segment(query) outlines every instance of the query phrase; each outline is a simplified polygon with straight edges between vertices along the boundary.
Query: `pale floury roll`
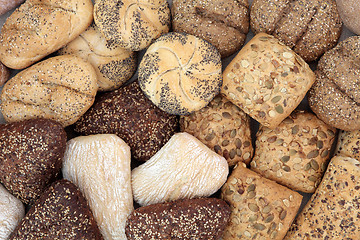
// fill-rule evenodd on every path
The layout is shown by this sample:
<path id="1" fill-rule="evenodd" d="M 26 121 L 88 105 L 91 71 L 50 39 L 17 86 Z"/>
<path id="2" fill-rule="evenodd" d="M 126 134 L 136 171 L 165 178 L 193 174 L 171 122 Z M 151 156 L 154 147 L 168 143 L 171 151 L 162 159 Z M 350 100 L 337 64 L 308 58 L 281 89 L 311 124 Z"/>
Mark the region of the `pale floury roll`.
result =
<path id="1" fill-rule="evenodd" d="M 149 161 L 132 170 L 132 186 L 134 194 L 134 199 L 142 206 L 187 198 L 207 197 L 215 193 L 225 182 L 229 172 L 227 160 L 214 152 L 193 136 L 187 133 L 176 133 Z"/>
<path id="2" fill-rule="evenodd" d="M 64 178 L 69 180 L 76 184 L 84 195 L 87 200 L 94 215 L 96 221 L 104 238 L 110 240 L 125 240 L 125 226 L 127 217 L 133 210 L 133 200 L 131 187 L 130 150 L 129 146 L 121 139 L 115 135 L 109 134 L 100 134 L 98 135 L 83 136 L 72 139 L 68 142 L 66 152 L 64 157 L 63 172 Z"/>
<path id="3" fill-rule="evenodd" d="M 25 214 L 25 208 L 21 201 L 12 195 L 0 184 L 0 236 L 0 240 L 7 240 L 10 235 L 12 231 L 13 231 Z"/>
<path id="4" fill-rule="evenodd" d="M 23 69 L 38 61 L 44 57 L 56 51 L 74 39 L 90 25 L 93 19 L 93 5 L 91 0 L 28 0 L 14 11 L 6 21 L 1 30 L 0 39 L 0 59 L 7 67 L 15 69 Z"/>

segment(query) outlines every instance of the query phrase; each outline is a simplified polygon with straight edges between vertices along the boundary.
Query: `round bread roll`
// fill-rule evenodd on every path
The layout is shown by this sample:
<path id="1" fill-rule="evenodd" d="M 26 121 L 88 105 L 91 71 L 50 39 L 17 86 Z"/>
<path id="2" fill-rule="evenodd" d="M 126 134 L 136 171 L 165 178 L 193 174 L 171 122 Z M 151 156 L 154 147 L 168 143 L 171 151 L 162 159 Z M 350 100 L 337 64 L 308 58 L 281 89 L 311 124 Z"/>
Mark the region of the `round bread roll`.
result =
<path id="1" fill-rule="evenodd" d="M 134 51 L 139 51 L 147 47 L 156 39 L 164 33 L 168 33 L 171 24 L 170 15 L 170 9 L 167 0 L 142 0 L 138 1 L 132 0 L 104 0 L 100 1 L 96 1 L 94 8 L 94 20 L 100 31 L 104 35 L 106 39 L 114 42 L 121 47 Z"/>
<path id="2" fill-rule="evenodd" d="M 183 32 L 197 36 L 206 40 L 213 44 L 219 51 L 222 57 L 223 58 L 229 56 L 239 50 L 244 43 L 249 29 L 249 4 L 248 0 L 212 0 L 208 1 L 194 0 L 174 0 L 172 7 L 172 23 L 174 31 L 179 32 Z"/>
<path id="3" fill-rule="evenodd" d="M 148 48 L 139 66 L 139 75 L 138 80 L 141 88 L 149 99 L 157 106 L 161 109 L 171 114 L 180 115 L 189 114 L 204 107 L 220 92 L 220 88 L 222 84 L 221 59 L 219 52 L 213 45 L 204 40 L 188 34 L 172 32 L 162 36 Z"/>
<path id="4" fill-rule="evenodd" d="M 309 93 L 308 99 L 310 107 L 319 118 L 331 126 L 348 131 L 360 129 L 360 77 L 360 36 L 353 36 L 343 41 L 330 51 L 326 52 L 319 62 L 316 74 L 317 78 Z"/>
<path id="5" fill-rule="evenodd" d="M 0 96 L 1 103 L 0 106 L 2 114 L 7 122 L 13 122 L 40 117 L 54 120 L 60 122 L 64 127 L 72 124 L 78 120 L 88 109 L 93 104 L 98 87 L 97 82 L 96 73 L 91 64 L 74 55 L 65 55 L 51 58 L 38 63 L 20 72 L 14 77 L 9 80 L 4 86 Z"/>
<path id="6" fill-rule="evenodd" d="M 8 67 L 14 69 L 23 69 L 38 61 L 49 54 L 56 51 L 74 39 L 90 25 L 93 19 L 93 5 L 91 0 L 68 0 L 64 1 L 60 0 L 28 0 L 12 13 L 7 19 L 1 30 L 0 39 L 0 60 Z"/>
<path id="7" fill-rule="evenodd" d="M 10 75 L 10 71 L 5 65 L 0 62 L 0 87 L 9 79 Z"/>
<path id="8" fill-rule="evenodd" d="M 254 0 L 251 6 L 250 19 L 251 30 L 256 34 L 260 32 L 265 32 L 273 35 L 291 48 L 307 62 L 313 61 L 319 58 L 325 52 L 335 46 L 341 34 L 342 24 L 337 8 L 335 0 L 299 0 L 295 1 L 285 0 Z"/>
<path id="9" fill-rule="evenodd" d="M 117 46 L 112 42 L 106 40 L 98 30 L 95 24 L 93 24 L 77 38 L 71 42 L 59 51 L 59 54 L 74 54 L 91 63 L 96 71 L 98 81 L 99 91 L 110 91 L 118 88 L 128 80 L 129 80 L 136 70 L 137 61 L 135 52 L 124 49 Z"/>
<path id="10" fill-rule="evenodd" d="M 360 35 L 360 17 L 359 13 L 360 11 L 360 7 L 359 0 L 336 0 L 337 5 L 339 13 L 343 22 L 344 22 L 344 25 L 348 28 L 354 33 L 358 35 Z"/>

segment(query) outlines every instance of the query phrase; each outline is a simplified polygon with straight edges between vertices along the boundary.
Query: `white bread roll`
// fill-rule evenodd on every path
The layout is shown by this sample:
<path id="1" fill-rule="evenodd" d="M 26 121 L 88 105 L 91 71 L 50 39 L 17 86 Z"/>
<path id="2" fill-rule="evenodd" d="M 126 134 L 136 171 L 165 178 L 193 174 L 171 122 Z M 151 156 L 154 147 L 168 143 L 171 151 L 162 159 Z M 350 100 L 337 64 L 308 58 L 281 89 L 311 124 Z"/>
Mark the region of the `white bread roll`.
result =
<path id="1" fill-rule="evenodd" d="M 220 92 L 220 88 L 222 84 L 222 77 L 221 68 L 222 66 L 220 54 L 214 46 L 204 40 L 189 34 L 171 32 L 162 36 L 153 43 L 147 50 L 139 66 L 139 74 L 138 79 L 141 88 L 149 99 L 157 106 L 161 109 L 171 114 L 182 115 L 188 114 L 198 110 L 204 107 Z"/>
<path id="2" fill-rule="evenodd" d="M 90 25 L 93 19 L 93 5 L 91 0 L 28 0 L 14 11 L 6 21 L 1 30 L 0 39 L 0 59 L 8 68 L 19 69 L 25 68 L 38 61 L 49 54 L 56 51 L 66 44 L 74 39 Z"/>
<path id="3" fill-rule="evenodd" d="M 25 214 L 25 208 L 21 201 L 12 195 L 0 184 L 0 236 L 0 240 L 7 240 L 12 232 L 18 224 Z"/>
<path id="4" fill-rule="evenodd" d="M 127 217 L 133 210 L 133 200 L 131 187 L 130 148 L 124 141 L 115 135 L 111 134 L 100 134 L 98 135 L 83 136 L 71 139 L 68 143 L 64 158 L 63 169 L 63 176 L 77 185 L 87 200 L 93 213 L 100 230 L 105 240 L 126 240 L 125 231 L 125 226 Z"/>
<path id="5" fill-rule="evenodd" d="M 117 46 L 112 42 L 106 40 L 98 30 L 95 24 L 92 24 L 86 31 L 59 51 L 60 54 L 74 54 L 91 63 L 96 71 L 98 80 L 99 91 L 110 91 L 118 88 L 128 80 L 129 80 L 136 70 L 136 53 Z"/>
<path id="6" fill-rule="evenodd" d="M 122 47 L 134 51 L 139 51 L 149 46 L 153 40 L 168 32 L 170 27 L 170 9 L 167 0 L 141 0 L 137 1 L 133 0 L 102 0 L 100 1 L 95 1 L 94 12 L 94 19 L 96 24 L 106 39 L 113 41 Z"/>

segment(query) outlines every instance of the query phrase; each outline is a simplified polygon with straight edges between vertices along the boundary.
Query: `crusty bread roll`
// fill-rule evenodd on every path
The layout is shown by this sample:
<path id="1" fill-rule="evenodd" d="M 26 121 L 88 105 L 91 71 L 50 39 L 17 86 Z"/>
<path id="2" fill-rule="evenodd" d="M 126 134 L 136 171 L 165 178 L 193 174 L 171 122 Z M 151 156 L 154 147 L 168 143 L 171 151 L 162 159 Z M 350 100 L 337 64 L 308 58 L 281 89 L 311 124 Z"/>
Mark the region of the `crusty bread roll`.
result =
<path id="1" fill-rule="evenodd" d="M 162 36 L 148 48 L 140 64 L 138 80 L 141 88 L 149 99 L 157 106 L 161 109 L 171 114 L 184 115 L 198 110 L 204 107 L 220 92 L 220 88 L 222 84 L 221 63 L 221 58 L 219 52 L 214 46 L 202 39 L 188 34 L 172 32 Z"/>
<path id="2" fill-rule="evenodd" d="M 28 0 L 14 11 L 6 21 L 1 30 L 0 39 L 0 60 L 8 67 L 14 69 L 21 69 L 29 66 L 51 53 L 56 51 L 66 44 L 74 39 L 90 25 L 93 19 L 93 5 L 91 0 Z"/>
<path id="3" fill-rule="evenodd" d="M 139 51 L 149 46 L 153 40 L 157 38 L 163 34 L 168 32 L 170 27 L 170 9 L 167 0 L 142 0 L 138 1 L 132 0 L 103 0 L 101 1 L 95 1 L 94 12 L 94 19 L 96 24 L 106 39 L 113 41 L 122 47 L 134 51 Z"/>
<path id="4" fill-rule="evenodd" d="M 0 62 L 0 87 L 9 79 L 10 75 L 10 71 L 5 65 Z"/>
<path id="5" fill-rule="evenodd" d="M 96 221 L 104 238 L 108 240 L 126 240 L 125 228 L 127 217 L 133 210 L 133 201 L 131 185 L 131 176 L 130 161 L 131 159 L 129 146 L 121 139 L 115 135 L 111 134 L 99 134 L 97 135 L 83 136 L 71 139 L 68 143 L 64 158 L 63 169 L 63 176 L 77 185 L 87 200 L 94 215 Z"/>
<path id="6" fill-rule="evenodd" d="M 354 33 L 358 35 L 360 35 L 360 17 L 359 13 L 360 11 L 360 7 L 359 0 L 336 0 L 338 10 L 342 20 L 344 23 L 344 25 Z"/>
<path id="7" fill-rule="evenodd" d="M 0 107 L 6 121 L 11 122 L 40 117 L 56 120 L 64 126 L 70 125 L 76 121 L 86 112 L 89 107 L 93 104 L 97 90 L 97 82 L 96 73 L 91 64 L 74 55 L 65 55 L 47 59 L 22 71 L 7 82 L 4 86 L 0 96 L 1 102 Z"/>
<path id="8" fill-rule="evenodd" d="M 12 232 L 18 224 L 25 214 L 25 208 L 21 201 L 12 195 L 0 184 L 0 207 L 1 205 L 0 212 L 0 240 L 7 240 Z"/>
<path id="9" fill-rule="evenodd" d="M 0 15 L 1 15 L 9 11 L 25 1 L 26 0 L 0 0 Z"/>
<path id="10" fill-rule="evenodd" d="M 97 74 L 99 91 L 110 91 L 118 88 L 128 80 L 129 80 L 136 70 L 136 53 L 117 46 L 112 42 L 106 40 L 98 30 L 95 24 L 92 24 L 86 31 L 59 51 L 60 54 L 74 54 L 90 62 L 93 66 Z"/>

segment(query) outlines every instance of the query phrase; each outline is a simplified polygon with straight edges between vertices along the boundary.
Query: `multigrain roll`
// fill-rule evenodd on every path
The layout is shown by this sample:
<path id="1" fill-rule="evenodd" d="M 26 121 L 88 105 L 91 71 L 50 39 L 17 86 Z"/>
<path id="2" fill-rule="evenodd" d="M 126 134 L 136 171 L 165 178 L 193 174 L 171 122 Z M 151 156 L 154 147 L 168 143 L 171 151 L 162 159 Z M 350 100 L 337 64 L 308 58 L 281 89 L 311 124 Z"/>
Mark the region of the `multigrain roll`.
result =
<path id="1" fill-rule="evenodd" d="M 7 80 L 9 79 L 10 75 L 10 71 L 5 65 L 0 62 L 0 87 L 4 85 Z"/>
<path id="2" fill-rule="evenodd" d="M 187 199 L 171 202 L 146 206 L 136 209 L 129 217 L 127 221 L 126 232 L 128 239 L 137 240 L 164 239 L 187 239 L 210 240 L 214 240 L 221 239 L 225 227 L 228 222 L 230 214 L 230 207 L 222 200 L 214 198 L 200 198 L 198 199 Z"/>
<path id="3" fill-rule="evenodd" d="M 359 85 L 360 65 L 360 36 L 354 36 L 348 38 L 340 43 L 334 48 L 325 53 L 323 57 L 319 61 L 316 72 L 316 81 L 309 92 L 308 99 L 309 104 L 314 113 L 322 120 L 331 126 L 347 131 L 360 130 L 360 89 Z"/>
<path id="4" fill-rule="evenodd" d="M 244 43 L 249 29 L 249 4 L 248 0 L 242 0 L 238 1 L 234 0 L 212 0 L 208 1 L 194 0 L 174 0 L 172 3 L 172 20 L 173 30 L 176 32 L 184 32 L 199 37 L 208 41 L 214 45 L 219 51 L 222 58 L 229 56 L 239 50 Z"/>
<path id="5" fill-rule="evenodd" d="M 284 240 L 300 240 L 309 239 L 313 240 L 320 239 L 360 239 L 360 233 L 359 213 L 360 209 L 359 195 L 360 183 L 360 164 L 356 159 L 340 156 L 335 156 L 331 161 L 320 185 L 307 204 L 299 214 L 292 225 Z"/>
<path id="6" fill-rule="evenodd" d="M 74 39 L 90 25 L 93 19 L 93 5 L 91 0 L 48 0 L 45 2 L 41 0 L 28 0 L 14 11 L 10 17 L 6 21 L 1 30 L 0 39 L 0 59 L 8 68 L 19 69 L 25 68 L 38 61 L 49 54 L 56 51 L 66 44 Z"/>
<path id="7" fill-rule="evenodd" d="M 138 1 L 132 0 L 105 0 L 101 1 L 96 1 L 94 8 L 94 20 L 100 31 L 104 35 L 107 40 L 112 41 L 121 47 L 134 51 L 139 51 L 149 46 L 152 42 L 163 34 L 168 32 L 171 24 L 170 15 L 170 9 L 167 0 L 142 0 Z"/>
<path id="8" fill-rule="evenodd" d="M 294 52 L 274 37 L 265 33 L 259 33 L 246 44 L 229 64 L 223 73 L 223 85 L 221 91 L 228 99 L 261 124 L 270 128 L 274 128 L 280 124 L 300 103 L 303 99 L 315 80 L 315 75 L 310 68 L 307 63 Z"/>
<path id="9" fill-rule="evenodd" d="M 238 107 L 232 103 L 219 93 L 206 107 L 187 116 L 181 116 L 180 123 L 180 130 L 191 134 L 196 137 L 212 150 L 221 155 L 227 160 L 230 167 L 232 167 L 240 161 L 248 164 L 251 160 L 253 153 L 250 128 L 250 118 Z"/>
<path id="10" fill-rule="evenodd" d="M 221 190 L 221 198 L 227 202 L 231 208 L 230 222 L 225 229 L 223 240 L 252 239 L 258 240 L 267 239 L 282 240 L 294 219 L 300 206 L 303 197 L 298 193 L 265 178 L 250 170 L 242 163 L 235 168 L 224 185 Z"/>
<path id="11" fill-rule="evenodd" d="M 7 122 L 13 122 L 35 118 L 43 118 L 52 119 L 61 123 L 64 127 L 72 124 L 78 120 L 88 109 L 94 102 L 98 87 L 96 73 L 91 64 L 74 55 L 66 55 L 50 58 L 38 63 L 20 72 L 6 83 L 3 88 L 0 96 L 1 102 L 0 106 L 2 114 Z"/>
<path id="12" fill-rule="evenodd" d="M 344 22 L 344 25 L 354 33 L 358 35 L 360 35 L 360 18 L 359 14 L 360 10 L 360 5 L 358 1 L 359 0 L 336 0 L 337 5 L 339 13 L 343 22 Z"/>
<path id="13" fill-rule="evenodd" d="M 138 80 L 141 88 L 149 99 L 157 106 L 161 109 L 171 114 L 182 115 L 189 114 L 206 106 L 220 91 L 222 80 L 221 68 L 222 66 L 220 54 L 214 46 L 204 40 L 188 34 L 172 32 L 162 36 L 148 48 L 139 66 L 139 76 Z"/>
<path id="14" fill-rule="evenodd" d="M 267 178 L 275 181 L 294 190 L 310 193 L 313 193 L 320 182 L 328 164 L 331 148 L 336 136 L 336 129 L 329 126 L 315 116 L 314 114 L 302 111 L 298 111 L 292 113 L 289 117 L 284 120 L 279 126 L 272 130 L 262 125 L 257 133 L 255 155 L 251 163 L 251 169 Z"/>
<path id="15" fill-rule="evenodd" d="M 86 200 L 78 188 L 72 183 L 66 180 L 59 180 L 51 185 L 32 206 L 11 235 L 9 240 L 13 240 L 20 239 L 24 240 L 43 239 L 63 239 L 70 240 L 89 239 L 103 240 L 103 239 L 93 215 Z"/>
<path id="16" fill-rule="evenodd" d="M 0 0 L 0 15 L 1 15 L 7 12 L 24 2 L 26 0 Z"/>
<path id="17" fill-rule="evenodd" d="M 112 92 L 107 93 L 98 98 L 94 104 L 75 124 L 75 131 L 83 135 L 112 133 L 117 135 L 125 141 L 130 146 L 132 157 L 139 161 L 145 161 L 151 158 L 171 137 L 178 129 L 178 120 L 177 116 L 168 114 L 157 107 L 148 99 L 144 95 L 136 81 Z"/>
<path id="18" fill-rule="evenodd" d="M 337 145 L 335 151 L 335 155 L 343 156 L 353 158 L 359 161 L 360 161 L 360 130 L 348 131 L 341 130 L 340 132 L 339 132 Z"/>
<path id="19" fill-rule="evenodd" d="M 316 60 L 325 52 L 335 46 L 341 34 L 342 24 L 337 8 L 335 0 L 299 0 L 295 1 L 287 0 L 254 0 L 251 6 L 250 15 L 250 23 L 252 31 L 256 34 L 260 32 L 264 32 L 272 35 L 279 39 L 301 56 L 304 60 L 308 62 Z"/>
<path id="20" fill-rule="evenodd" d="M 118 88 L 128 80 L 129 80 L 136 70 L 137 58 L 136 53 L 119 47 L 113 43 L 115 42 L 107 41 L 98 30 L 95 24 L 93 24 L 77 38 L 61 49 L 58 53 L 62 55 L 69 54 L 74 54 L 91 63 L 93 66 L 97 74 L 98 88 L 99 91 L 110 91 Z"/>
<path id="21" fill-rule="evenodd" d="M 66 133 L 60 124 L 54 121 L 45 119 L 32 119 L 19 122 L 0 125 L 0 181 L 12 194 L 27 204 L 33 203 L 59 175 L 65 150 L 66 140 L 67 136 Z"/>

